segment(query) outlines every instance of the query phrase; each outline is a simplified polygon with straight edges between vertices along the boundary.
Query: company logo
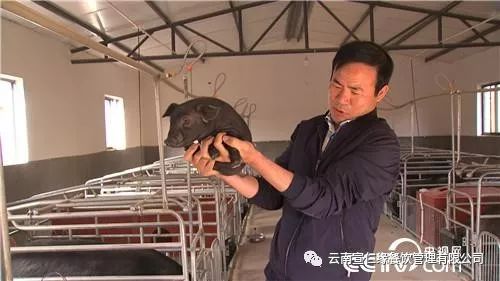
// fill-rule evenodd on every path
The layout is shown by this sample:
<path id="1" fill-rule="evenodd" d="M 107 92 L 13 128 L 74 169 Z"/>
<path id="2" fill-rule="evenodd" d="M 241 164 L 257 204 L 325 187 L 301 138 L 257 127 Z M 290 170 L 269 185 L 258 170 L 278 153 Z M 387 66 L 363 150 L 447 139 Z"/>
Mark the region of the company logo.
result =
<path id="1" fill-rule="evenodd" d="M 482 264 L 485 256 L 481 253 L 474 253 L 470 254 L 461 252 L 462 248 L 459 246 L 452 246 L 450 250 L 447 246 L 437 247 L 425 247 L 424 249 L 416 242 L 409 238 L 399 238 L 389 245 L 388 252 L 366 253 L 357 252 L 353 253 L 344 252 L 340 253 L 329 253 L 327 265 L 332 264 L 342 265 L 346 270 L 349 277 L 351 273 L 363 271 L 368 272 L 375 272 L 377 267 L 382 272 L 391 272 L 391 270 L 398 272 L 410 272 L 415 270 L 418 266 L 422 267 L 424 272 L 461 272 L 462 265 L 467 264 Z M 316 267 L 321 267 L 323 263 L 322 257 L 321 259 L 314 250 L 309 250 L 304 253 L 304 261 Z M 414 252 L 396 252 L 396 249 L 403 244 L 409 244 L 415 249 Z"/>
<path id="2" fill-rule="evenodd" d="M 321 267 L 322 263 L 322 258 L 317 255 L 315 251 L 309 250 L 304 253 L 304 259 L 306 263 L 310 263 L 312 265 L 316 267 Z"/>

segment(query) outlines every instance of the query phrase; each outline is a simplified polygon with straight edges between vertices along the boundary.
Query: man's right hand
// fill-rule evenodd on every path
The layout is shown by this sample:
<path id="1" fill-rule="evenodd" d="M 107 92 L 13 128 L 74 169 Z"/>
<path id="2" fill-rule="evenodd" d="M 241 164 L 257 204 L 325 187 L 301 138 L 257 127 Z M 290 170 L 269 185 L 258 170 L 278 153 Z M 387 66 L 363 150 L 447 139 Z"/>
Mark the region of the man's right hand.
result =
<path id="1" fill-rule="evenodd" d="M 186 151 L 184 155 L 184 159 L 194 165 L 202 176 L 219 176 L 220 174 L 215 170 L 213 168 L 216 161 L 223 162 L 230 162 L 229 153 L 222 143 L 222 139 L 225 133 L 220 133 L 215 137 L 207 137 L 206 139 L 202 140 L 201 144 L 192 144 Z M 211 159 L 208 149 L 211 144 L 219 151 L 219 155 L 216 159 Z"/>

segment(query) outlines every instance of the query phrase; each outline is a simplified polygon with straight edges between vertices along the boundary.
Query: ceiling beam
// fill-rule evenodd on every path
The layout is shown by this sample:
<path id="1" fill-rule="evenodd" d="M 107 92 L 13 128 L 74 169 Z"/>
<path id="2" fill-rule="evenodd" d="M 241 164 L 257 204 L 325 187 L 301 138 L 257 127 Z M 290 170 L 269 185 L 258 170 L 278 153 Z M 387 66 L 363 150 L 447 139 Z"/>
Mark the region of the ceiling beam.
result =
<path id="1" fill-rule="evenodd" d="M 63 9 L 57 5 L 49 1 L 33 1 L 37 4 L 59 16 L 68 20 L 82 27 L 100 37 L 104 40 L 109 40 L 110 38 L 109 36 L 92 25 L 80 19 L 74 15 Z M 112 43 L 121 50 L 128 54 L 131 53 L 131 49 L 124 45 L 118 42 Z M 150 62 L 146 62 L 147 64 L 156 69 L 163 72 L 163 69 L 159 66 L 155 64 Z M 132 59 L 138 54 L 132 53 Z"/>
<path id="2" fill-rule="evenodd" d="M 425 62 L 429 62 L 454 50 L 457 48 L 462 47 L 462 44 L 471 45 L 476 45 L 481 46 L 479 45 L 483 44 L 482 46 L 486 47 L 491 46 L 497 46 L 494 44 L 498 42 L 494 42 L 472 43 L 471 42 L 478 39 L 482 36 L 484 36 L 493 32 L 500 30 L 500 25 L 495 25 L 483 31 L 479 34 L 475 34 L 463 40 L 458 43 L 453 43 L 457 46 L 453 48 L 448 48 L 435 53 L 425 58 Z M 451 44 L 443 44 L 446 45 L 453 45 Z"/>
<path id="3" fill-rule="evenodd" d="M 433 14 L 425 17 L 425 19 L 410 31 L 400 38 L 393 44 L 391 45 L 399 45 L 408 39 L 415 34 L 423 29 L 430 24 L 435 20 L 439 18 L 445 13 L 449 11 L 455 7 L 460 4 L 460 1 L 455 1 L 450 3 L 443 8 L 437 13 L 439 14 Z"/>
<path id="4" fill-rule="evenodd" d="M 322 1 L 317 1 L 331 17 L 335 19 L 338 23 L 339 24 L 348 32 L 349 36 L 351 36 L 355 38 L 355 39 L 359 41 L 360 40 L 349 27 L 346 26 L 343 21 L 334 14 Z"/>
<path id="5" fill-rule="evenodd" d="M 470 29 L 477 35 L 485 42 L 489 42 L 489 40 L 477 31 L 477 29 L 472 26 L 468 21 L 461 19 L 459 20 L 461 21 Z"/>
<path id="6" fill-rule="evenodd" d="M 127 57 L 129 57 L 133 55 L 137 49 L 145 43 L 149 38 L 148 36 L 144 36 L 144 38 L 127 54 Z"/>
<path id="7" fill-rule="evenodd" d="M 320 48 L 298 49 L 289 49 L 267 50 L 259 50 L 248 52 L 219 52 L 205 53 L 204 57 L 219 57 L 242 56 L 265 55 L 294 54 L 312 53 L 335 52 L 341 47 L 331 47 L 329 48 Z M 479 43 L 461 43 L 439 44 L 402 45 L 396 46 L 389 46 L 384 49 L 389 51 L 429 49 L 452 49 L 461 48 L 484 47 L 500 46 L 500 42 L 483 42 Z M 154 60 L 182 59 L 185 55 L 180 54 L 173 55 L 143 56 L 137 59 L 143 61 Z M 113 62 L 113 59 L 83 59 L 79 60 L 72 60 L 71 62 L 75 64 L 88 63 L 96 63 Z M 195 54 L 188 54 L 188 58 L 194 58 Z"/>
<path id="8" fill-rule="evenodd" d="M 238 34 L 239 50 L 242 51 L 246 49 L 243 36 L 242 19 L 242 14 L 241 10 L 239 11 L 234 11 L 232 12 Z M 228 2 L 232 10 L 233 9 L 235 8 L 233 1 L 229 0 Z"/>
<path id="9" fill-rule="evenodd" d="M 398 4 L 392 2 L 370 1 L 353 1 L 359 3 L 381 7 L 396 9 L 414 12 L 425 13 L 431 15 L 440 15 L 439 11 L 423 8 L 409 6 Z M 479 17 L 447 12 L 441 14 L 443 16 L 454 18 L 463 19 L 481 22 L 487 20 L 486 18 Z M 496 24 L 500 24 L 500 20 L 491 20 L 490 23 Z"/>
<path id="10" fill-rule="evenodd" d="M 217 11 L 198 16 L 192 17 L 187 19 L 181 20 L 174 22 L 170 25 L 166 24 L 144 30 L 148 33 L 164 30 L 169 28 L 173 26 L 178 26 L 195 22 L 222 15 L 235 11 L 239 11 L 267 4 L 273 3 L 276 1 L 258 1 L 256 2 L 252 2 L 245 4 L 240 5 L 233 8 L 224 9 Z M 104 40 L 99 43 L 104 44 L 112 43 L 139 36 L 145 34 L 141 31 L 137 31 L 112 38 L 109 38 L 109 40 Z M 71 52 L 74 53 L 89 49 L 86 47 L 77 47 L 79 48 L 72 49 Z"/>
<path id="11" fill-rule="evenodd" d="M 375 6 L 371 5 L 369 7 L 370 18 L 369 16 L 370 22 L 370 40 L 371 42 L 375 42 L 375 35 L 374 24 L 375 26 L 374 19 L 374 7 Z"/>
<path id="12" fill-rule="evenodd" d="M 303 24 L 302 26 L 304 30 L 303 34 L 304 34 L 304 44 L 305 49 L 309 49 L 309 30 L 308 21 L 309 15 L 308 17 L 309 9 L 308 4 L 310 4 L 306 1 L 303 1 Z"/>
<path id="13" fill-rule="evenodd" d="M 301 18 L 301 13 L 300 13 L 302 9 L 300 5 L 300 2 L 294 0 L 292 4 L 288 10 L 286 23 L 285 32 L 285 37 L 286 41 L 289 41 L 295 38 L 297 38 L 297 42 L 299 37 L 299 36 L 297 31 L 299 23 L 299 19 Z"/>
<path id="14" fill-rule="evenodd" d="M 175 35 L 177 35 L 186 46 L 190 46 L 191 42 L 186 38 L 182 32 L 178 30 L 175 26 L 172 26 L 172 22 L 166 14 L 160 8 L 154 1 L 146 1 L 146 3 L 167 25 L 171 26 L 172 34 L 171 39 L 172 37 L 173 46 L 172 50 L 175 54 Z M 195 47 L 193 44 L 192 49 L 194 54 L 199 55 L 200 53 Z"/>
<path id="15" fill-rule="evenodd" d="M 208 41 L 228 51 L 229 52 L 233 52 L 235 51 L 226 46 L 222 44 L 195 30 L 187 26 L 183 25 L 180 26 L 182 27 Z"/>
<path id="16" fill-rule="evenodd" d="M 251 51 L 255 50 L 254 49 L 260 42 L 264 37 L 272 28 L 277 22 L 291 6 L 294 2 L 292 1 L 290 1 L 287 5 L 281 12 L 266 29 L 260 36 L 256 41 L 250 48 L 249 50 Z"/>
<path id="17" fill-rule="evenodd" d="M 354 35 L 355 33 L 359 28 L 365 20 L 370 14 L 371 10 L 371 7 L 369 7 L 361 17 L 352 29 L 352 33 Z M 351 35 L 351 34 L 348 34 L 344 39 L 341 44 L 342 45 L 344 44 L 350 39 Z M 358 38 L 354 36 L 355 39 L 359 41 L 359 38 Z"/>

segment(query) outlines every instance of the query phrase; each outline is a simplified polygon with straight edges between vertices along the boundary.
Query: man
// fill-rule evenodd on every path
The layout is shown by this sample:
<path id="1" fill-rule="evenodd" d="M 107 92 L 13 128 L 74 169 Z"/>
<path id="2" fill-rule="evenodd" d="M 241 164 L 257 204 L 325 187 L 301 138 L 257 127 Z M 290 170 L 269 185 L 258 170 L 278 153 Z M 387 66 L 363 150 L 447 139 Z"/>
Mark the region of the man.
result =
<path id="1" fill-rule="evenodd" d="M 399 145 L 396 135 L 383 119 L 377 118 L 376 107 L 389 91 L 388 85 L 393 69 L 392 58 L 380 47 L 372 42 L 358 42 L 347 43 L 339 49 L 333 61 L 329 90 L 329 112 L 301 122 L 292 134 L 290 144 L 284 153 L 273 162 L 261 154 L 251 143 L 221 134 L 203 141 L 199 152 L 194 153 L 199 145 L 193 145 L 185 152 L 185 159 L 192 162 L 201 174 L 218 176 L 255 204 L 266 209 L 283 209 L 282 216 L 276 227 L 271 247 L 270 259 L 265 271 L 267 280 L 370 280 L 370 274 L 359 267 L 349 270 L 329 258 L 344 253 L 369 253 L 373 251 L 375 242 L 374 235 L 377 229 L 385 198 L 395 185 L 399 170 Z M 238 149 L 243 161 L 259 173 L 261 177 L 241 176 L 222 176 L 213 170 L 214 161 L 209 158 L 207 148 L 212 141 L 221 154 L 221 159 L 227 159 L 227 153 L 223 146 L 223 142 Z"/>

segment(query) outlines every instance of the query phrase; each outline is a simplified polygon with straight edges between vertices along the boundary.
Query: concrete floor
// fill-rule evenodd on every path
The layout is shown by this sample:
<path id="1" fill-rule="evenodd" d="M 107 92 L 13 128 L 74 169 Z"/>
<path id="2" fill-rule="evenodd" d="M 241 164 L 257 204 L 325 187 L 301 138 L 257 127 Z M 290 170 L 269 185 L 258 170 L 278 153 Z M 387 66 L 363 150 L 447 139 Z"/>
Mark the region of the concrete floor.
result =
<path id="1" fill-rule="evenodd" d="M 230 276 L 230 281 L 260 281 L 265 280 L 263 269 L 267 263 L 270 245 L 275 225 L 281 214 L 281 210 L 275 211 L 267 211 L 257 207 L 253 206 L 250 211 L 245 232 L 245 236 L 242 240 L 239 250 L 237 251 Z M 455 273 L 438 273 L 434 272 L 430 273 L 424 271 L 421 265 L 411 272 L 405 272 L 399 273 L 395 271 L 394 267 L 391 267 L 391 273 L 383 272 L 377 267 L 376 272 L 372 274 L 372 280 L 438 280 L 442 281 L 447 280 L 467 280 L 466 278 Z M 376 234 L 376 243 L 375 252 L 388 252 L 389 245 L 397 239 L 403 237 L 414 238 L 402 229 L 397 223 L 392 221 L 385 216 L 382 216 L 378 230 Z M 246 237 L 253 232 L 255 227 L 258 232 L 264 233 L 265 237 L 264 241 L 257 243 L 250 243 Z M 397 249 L 398 252 L 414 252 L 416 247 L 405 244 L 401 244 Z"/>

